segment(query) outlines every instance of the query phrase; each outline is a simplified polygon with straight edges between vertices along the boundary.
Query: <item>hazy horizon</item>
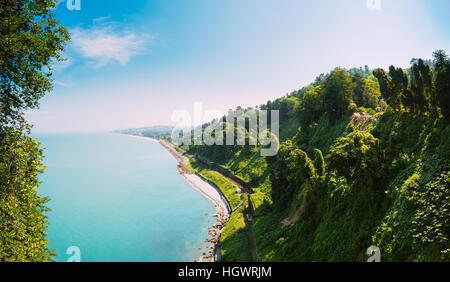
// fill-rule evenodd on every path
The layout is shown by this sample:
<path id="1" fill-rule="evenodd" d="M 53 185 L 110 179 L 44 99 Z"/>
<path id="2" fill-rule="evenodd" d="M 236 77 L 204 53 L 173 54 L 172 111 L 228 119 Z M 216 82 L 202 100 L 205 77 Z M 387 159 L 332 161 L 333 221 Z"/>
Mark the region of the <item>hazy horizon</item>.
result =
<path id="1" fill-rule="evenodd" d="M 259 105 L 309 84 L 320 74 L 328 72 L 336 67 L 352 68 L 367 65 L 371 68 L 380 67 L 387 68 L 390 64 L 407 67 L 412 58 L 430 58 L 435 49 L 450 50 L 449 21 L 445 11 L 450 11 L 450 2 L 442 0 L 428 1 L 381 0 L 381 10 L 368 10 L 366 0 L 323 1 L 304 2 L 288 0 L 282 2 L 269 0 L 259 1 L 169 1 L 91 1 L 81 0 L 81 11 L 69 11 L 62 0 L 56 11 L 57 19 L 70 30 L 72 38 L 65 53 L 66 62 L 55 64 L 53 91 L 42 99 L 40 110 L 28 113 L 27 117 L 35 126 L 33 133 L 84 132 L 108 132 L 113 130 L 158 125 L 171 125 L 171 115 L 176 110 L 193 111 L 194 102 L 202 102 L 205 110 L 215 110 L 223 113 L 232 108 Z"/>

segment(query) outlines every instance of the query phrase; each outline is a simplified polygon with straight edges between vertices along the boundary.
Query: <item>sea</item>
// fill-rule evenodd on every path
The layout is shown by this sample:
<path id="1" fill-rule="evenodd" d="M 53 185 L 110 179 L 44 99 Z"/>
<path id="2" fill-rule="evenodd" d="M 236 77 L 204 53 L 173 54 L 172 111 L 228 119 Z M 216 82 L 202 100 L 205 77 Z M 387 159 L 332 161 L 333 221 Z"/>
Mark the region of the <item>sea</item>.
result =
<path id="1" fill-rule="evenodd" d="M 196 260 L 209 251 L 205 240 L 208 236 L 207 230 L 215 221 L 212 215 L 216 212 L 214 205 L 190 185 L 176 170 L 177 162 L 159 143 L 113 133 L 97 134 L 41 134 L 36 136 L 44 149 L 46 171 L 40 177 L 41 183 L 39 191 L 42 196 L 47 196 L 51 199 L 46 205 L 52 210 L 47 213 L 49 223 L 47 233 L 50 248 L 59 255 L 54 257 L 57 262 L 73 261 L 92 262 L 187 262 Z"/>

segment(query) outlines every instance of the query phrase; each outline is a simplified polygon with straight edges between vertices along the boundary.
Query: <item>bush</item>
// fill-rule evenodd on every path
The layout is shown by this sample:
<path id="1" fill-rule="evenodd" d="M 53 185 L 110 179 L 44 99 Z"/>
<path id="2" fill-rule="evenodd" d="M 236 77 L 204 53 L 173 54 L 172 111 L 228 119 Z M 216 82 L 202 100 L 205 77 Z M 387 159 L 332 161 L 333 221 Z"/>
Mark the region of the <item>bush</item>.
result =
<path id="1" fill-rule="evenodd" d="M 349 181 L 353 179 L 359 182 L 363 182 L 371 186 L 371 180 L 377 173 L 381 167 L 382 159 L 382 152 L 380 146 L 379 140 L 369 133 L 360 131 L 355 131 L 348 134 L 346 137 L 338 138 L 330 151 L 330 154 L 327 159 L 328 160 L 330 169 L 334 169 L 341 175 L 345 176 Z"/>
<path id="2" fill-rule="evenodd" d="M 35 139 L 22 135 L 20 131 L 8 130 L 0 135 L 0 231 L 0 261 L 19 262 L 36 262 L 51 261 L 51 252 L 48 250 L 46 236 L 47 217 L 44 213 L 49 210 L 44 206 L 48 199 L 42 198 L 37 192 L 39 182 L 38 175 L 43 172 L 44 168 L 42 164 L 42 151 Z"/>

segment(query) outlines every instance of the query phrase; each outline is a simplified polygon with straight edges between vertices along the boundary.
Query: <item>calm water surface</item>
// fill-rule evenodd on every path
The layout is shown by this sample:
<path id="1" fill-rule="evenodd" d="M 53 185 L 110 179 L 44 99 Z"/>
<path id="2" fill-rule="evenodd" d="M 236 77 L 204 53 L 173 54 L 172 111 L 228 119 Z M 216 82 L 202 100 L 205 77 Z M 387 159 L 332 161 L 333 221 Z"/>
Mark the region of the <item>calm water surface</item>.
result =
<path id="1" fill-rule="evenodd" d="M 78 246 L 81 251 L 81 260 L 85 262 L 141 262 L 164 261 L 192 261 L 199 258 L 206 249 L 207 228 L 215 222 L 211 215 L 215 213 L 214 205 L 193 188 L 178 173 L 176 169 L 177 161 L 158 143 L 116 134 L 88 134 L 86 135 L 43 135 L 37 136 L 45 148 L 45 163 L 47 170 L 41 177 L 40 193 L 52 199 L 47 205 L 53 210 L 49 214 L 49 222 L 48 237 L 50 246 L 59 253 L 58 261 L 66 261 L 70 256 L 65 253 L 70 246 Z"/>

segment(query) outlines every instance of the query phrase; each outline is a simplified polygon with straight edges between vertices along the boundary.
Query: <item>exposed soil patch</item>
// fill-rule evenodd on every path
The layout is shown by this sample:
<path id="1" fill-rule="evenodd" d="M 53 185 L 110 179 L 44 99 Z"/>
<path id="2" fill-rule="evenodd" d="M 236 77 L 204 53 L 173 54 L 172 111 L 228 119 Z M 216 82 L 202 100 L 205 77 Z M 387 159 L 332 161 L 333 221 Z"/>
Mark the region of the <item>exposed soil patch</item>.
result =
<path id="1" fill-rule="evenodd" d="M 374 118 L 375 117 L 366 113 L 354 113 L 349 119 L 349 124 L 352 123 L 360 130 L 364 130 L 370 123 Z"/>
<path id="2" fill-rule="evenodd" d="M 300 202 L 300 204 L 296 211 L 288 217 L 283 220 L 282 222 L 283 226 L 290 226 L 297 222 L 303 212 L 306 198 L 305 195 L 307 190 L 306 186 L 300 193 L 297 198 Z"/>

